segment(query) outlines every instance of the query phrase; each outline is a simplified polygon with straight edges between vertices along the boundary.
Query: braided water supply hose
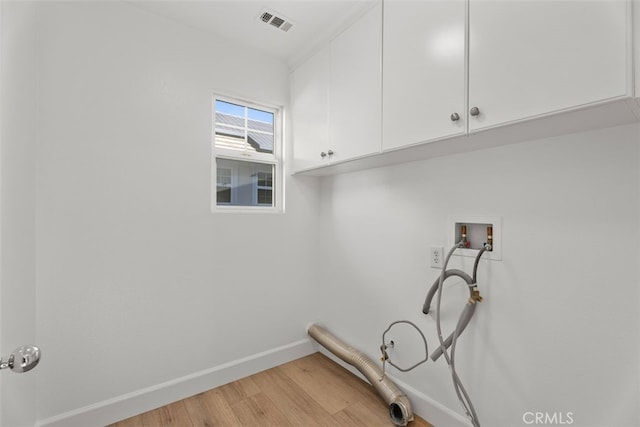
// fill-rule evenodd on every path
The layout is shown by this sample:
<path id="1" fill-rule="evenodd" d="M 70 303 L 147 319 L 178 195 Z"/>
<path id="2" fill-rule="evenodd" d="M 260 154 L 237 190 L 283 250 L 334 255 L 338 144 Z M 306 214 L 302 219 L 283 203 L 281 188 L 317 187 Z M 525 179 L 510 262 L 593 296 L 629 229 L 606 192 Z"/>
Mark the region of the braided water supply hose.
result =
<path id="1" fill-rule="evenodd" d="M 428 294 L 423 307 L 423 313 L 428 313 L 434 293 L 437 294 L 436 315 L 436 324 L 437 334 L 440 344 L 439 349 L 434 352 L 431 357 L 435 361 L 440 355 L 444 355 L 446 361 L 450 369 L 455 392 L 467 416 L 474 427 L 480 427 L 480 423 L 474 406 L 455 369 L 455 350 L 457 338 L 466 327 L 470 320 L 475 310 L 476 303 L 483 301 L 476 286 L 476 276 L 479 259 L 486 250 L 490 250 L 491 246 L 487 245 L 482 248 L 476 257 L 474 265 L 473 277 L 469 277 L 466 273 L 458 270 L 446 270 L 449 261 L 455 250 L 463 246 L 462 241 L 452 247 L 445 259 L 442 271 L 438 279 Z M 441 302 L 444 282 L 446 278 L 453 275 L 463 278 L 468 285 L 471 294 L 460 316 L 455 329 L 453 333 L 445 340 L 442 335 L 441 320 Z M 451 345 L 451 355 L 446 351 Z M 437 283 L 437 289 L 432 293 L 433 288 Z"/>

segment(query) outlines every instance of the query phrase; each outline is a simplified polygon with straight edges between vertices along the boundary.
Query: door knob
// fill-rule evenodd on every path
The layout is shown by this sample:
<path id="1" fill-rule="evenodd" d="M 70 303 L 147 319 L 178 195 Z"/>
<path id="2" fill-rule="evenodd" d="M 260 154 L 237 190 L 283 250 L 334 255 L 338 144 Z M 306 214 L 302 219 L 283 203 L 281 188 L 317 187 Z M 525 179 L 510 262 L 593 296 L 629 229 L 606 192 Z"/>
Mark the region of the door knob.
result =
<path id="1" fill-rule="evenodd" d="M 455 121 L 454 122 L 459 120 L 460 118 L 459 114 L 455 112 L 453 113 L 452 113 L 450 117 L 451 121 Z"/>
<path id="2" fill-rule="evenodd" d="M 327 156 L 327 153 L 323 151 L 323 152 L 320 153 L 320 155 L 323 159 L 324 158 Z"/>
<path id="3" fill-rule="evenodd" d="M 334 154 L 333 150 L 329 149 L 331 150 L 328 150 L 327 154 L 330 156 L 334 155 Z"/>
<path id="4" fill-rule="evenodd" d="M 26 372 L 34 368 L 39 362 L 41 354 L 40 349 L 35 346 L 21 346 L 12 353 L 6 361 L 2 358 L 0 358 L 0 369 L 10 368 L 13 372 L 21 373 Z"/>
<path id="5" fill-rule="evenodd" d="M 478 107 L 472 107 L 470 110 L 470 115 L 473 116 L 478 116 L 480 113 L 480 111 Z"/>

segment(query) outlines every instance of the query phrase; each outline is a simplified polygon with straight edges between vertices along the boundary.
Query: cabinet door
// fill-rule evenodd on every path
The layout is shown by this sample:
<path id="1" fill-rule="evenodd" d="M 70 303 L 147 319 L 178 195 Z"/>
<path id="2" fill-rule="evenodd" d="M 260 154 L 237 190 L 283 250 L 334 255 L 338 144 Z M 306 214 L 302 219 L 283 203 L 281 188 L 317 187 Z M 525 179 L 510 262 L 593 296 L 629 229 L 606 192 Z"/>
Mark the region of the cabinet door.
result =
<path id="1" fill-rule="evenodd" d="M 328 143 L 329 71 L 330 50 L 329 45 L 299 67 L 292 73 L 291 82 L 292 122 L 293 141 L 294 169 L 298 171 L 320 166 L 326 163 L 325 158 L 321 157 L 321 152 L 326 151 Z"/>
<path id="2" fill-rule="evenodd" d="M 479 115 L 469 118 L 470 131 L 521 120 L 629 95 L 628 16 L 629 3 L 624 1 L 497 1 L 469 0 L 469 106 L 479 108 Z"/>
<path id="3" fill-rule="evenodd" d="M 431 1 L 420 2 L 399 0 L 386 2 L 384 7 L 383 42 L 383 149 L 387 150 L 466 133 L 465 23 L 466 5 L 465 0 Z M 454 113 L 460 117 L 456 122 L 450 118 Z"/>
<path id="4" fill-rule="evenodd" d="M 329 144 L 327 148 L 333 152 L 330 158 L 331 162 L 348 160 L 379 152 L 381 148 L 381 81 L 382 5 L 377 5 L 332 41 L 331 46 L 329 107 Z"/>

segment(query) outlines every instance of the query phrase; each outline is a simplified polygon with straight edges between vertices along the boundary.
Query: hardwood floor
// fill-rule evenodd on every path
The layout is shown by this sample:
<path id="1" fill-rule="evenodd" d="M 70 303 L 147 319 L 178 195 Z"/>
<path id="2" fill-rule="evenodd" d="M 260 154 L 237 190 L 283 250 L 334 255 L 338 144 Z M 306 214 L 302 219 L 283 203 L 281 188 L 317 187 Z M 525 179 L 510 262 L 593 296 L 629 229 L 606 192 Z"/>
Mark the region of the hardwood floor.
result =
<path id="1" fill-rule="evenodd" d="M 217 388 L 119 422 L 108 427 L 165 427 L 258 426 L 333 426 L 342 427 L 351 426 L 374 427 L 391 426 L 386 405 L 379 397 L 371 386 L 319 352 Z M 416 415 L 416 419 L 408 425 L 412 427 L 434 427 Z"/>

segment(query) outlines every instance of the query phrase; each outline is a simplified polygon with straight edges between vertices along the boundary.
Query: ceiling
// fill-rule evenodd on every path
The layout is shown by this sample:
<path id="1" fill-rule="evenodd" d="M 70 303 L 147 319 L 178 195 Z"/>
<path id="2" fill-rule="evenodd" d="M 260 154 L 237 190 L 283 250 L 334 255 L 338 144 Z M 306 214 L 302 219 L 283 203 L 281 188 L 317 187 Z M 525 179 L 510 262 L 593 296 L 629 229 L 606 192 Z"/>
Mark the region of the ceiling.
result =
<path id="1" fill-rule="evenodd" d="M 141 0 L 134 0 L 129 2 L 148 11 L 168 18 L 188 26 L 226 39 L 234 43 L 259 51 L 283 61 L 291 67 L 295 66 L 353 21 L 372 4 L 372 0 L 203 0 L 199 1 L 183 0 L 157 1 Z M 290 22 L 294 25 L 286 32 L 260 21 L 259 17 L 265 8 Z"/>

